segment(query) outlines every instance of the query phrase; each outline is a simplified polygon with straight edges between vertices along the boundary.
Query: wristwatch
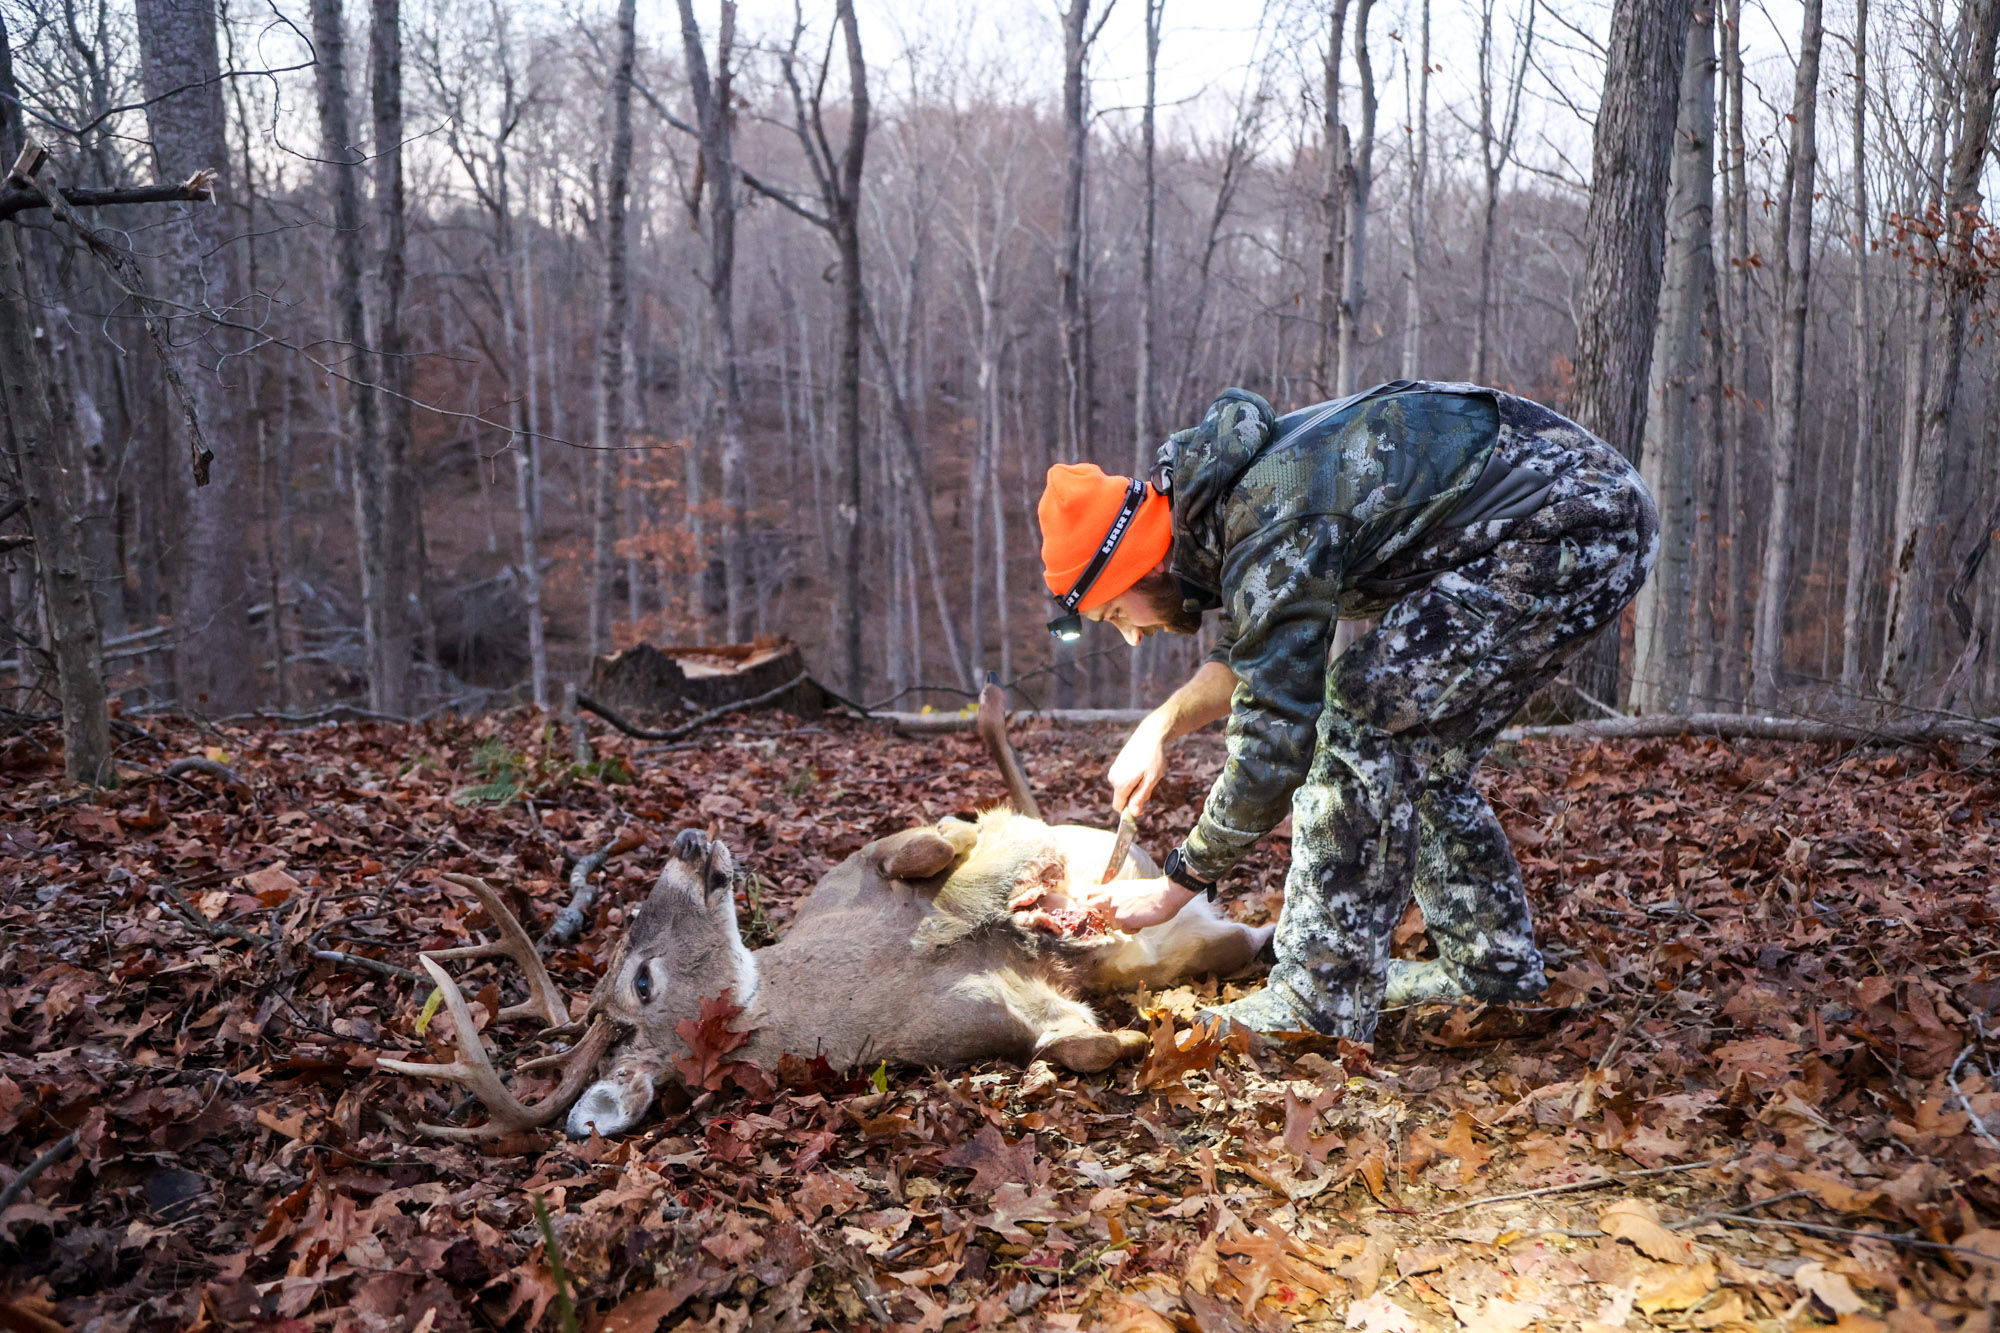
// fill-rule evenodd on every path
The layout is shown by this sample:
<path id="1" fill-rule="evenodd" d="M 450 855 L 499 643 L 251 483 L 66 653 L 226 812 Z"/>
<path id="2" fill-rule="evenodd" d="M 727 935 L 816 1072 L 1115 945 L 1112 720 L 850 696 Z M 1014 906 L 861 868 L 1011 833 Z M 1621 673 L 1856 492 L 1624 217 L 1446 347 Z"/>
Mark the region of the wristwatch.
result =
<path id="1" fill-rule="evenodd" d="M 1202 879 L 1189 868 L 1183 847 L 1178 845 L 1168 853 L 1163 868 L 1164 877 L 1173 883 L 1191 892 L 1203 894 L 1213 903 L 1216 899 L 1216 882 Z"/>

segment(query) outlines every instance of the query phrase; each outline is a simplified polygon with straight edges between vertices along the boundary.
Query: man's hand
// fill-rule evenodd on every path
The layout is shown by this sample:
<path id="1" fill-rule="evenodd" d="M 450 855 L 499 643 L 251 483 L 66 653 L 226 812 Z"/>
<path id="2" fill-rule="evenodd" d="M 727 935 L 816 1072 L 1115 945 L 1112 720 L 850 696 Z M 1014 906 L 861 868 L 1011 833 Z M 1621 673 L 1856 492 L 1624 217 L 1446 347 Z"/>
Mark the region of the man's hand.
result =
<path id="1" fill-rule="evenodd" d="M 1122 815 L 1139 813 L 1166 772 L 1165 729 L 1150 717 L 1136 728 L 1108 770 L 1107 780 L 1112 789 L 1112 806 Z"/>
<path id="2" fill-rule="evenodd" d="M 1220 662 L 1204 662 L 1194 675 L 1139 724 L 1108 771 L 1107 780 L 1113 791 L 1113 806 L 1119 814 L 1138 814 L 1166 773 L 1165 747 L 1170 741 L 1228 715 L 1237 679 L 1228 665 Z"/>
<path id="3" fill-rule="evenodd" d="M 1081 889 L 1072 895 L 1069 908 L 1054 914 L 1041 905 L 1043 891 L 1038 887 L 1025 891 L 1009 902 L 1018 926 L 1058 935 L 1077 934 L 1061 916 L 1083 910 L 1109 928 L 1134 931 L 1172 919 L 1197 894 L 1163 878 L 1114 881 Z"/>

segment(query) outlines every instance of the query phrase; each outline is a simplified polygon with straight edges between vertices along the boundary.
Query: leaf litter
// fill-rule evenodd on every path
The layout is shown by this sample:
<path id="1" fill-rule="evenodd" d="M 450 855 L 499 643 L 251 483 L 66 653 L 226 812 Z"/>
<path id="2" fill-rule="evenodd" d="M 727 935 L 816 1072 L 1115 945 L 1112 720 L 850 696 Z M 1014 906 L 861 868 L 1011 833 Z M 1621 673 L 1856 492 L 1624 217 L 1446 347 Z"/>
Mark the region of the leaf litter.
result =
<path id="1" fill-rule="evenodd" d="M 1553 983 L 1536 1006 L 1391 1012 L 1372 1046 L 1281 1043 L 1262 1048 L 1190 1022 L 1229 982 L 1105 1000 L 1105 1012 L 1149 1032 L 1145 1057 L 1097 1076 L 996 1064 L 964 1070 L 843 1070 L 792 1058 L 767 1071 L 736 1061 L 726 994 L 683 1027 L 688 1094 L 621 1141 L 525 1132 L 480 1148 L 413 1138 L 410 1125 L 465 1113 L 450 1090 L 374 1072 L 376 1057 L 441 1058 L 454 1035 L 409 971 L 418 949 L 473 942 L 490 923 L 439 875 L 484 875 L 540 930 L 567 901 L 575 860 L 621 840 L 582 940 L 548 959 L 572 994 L 585 992 L 679 827 L 711 825 L 749 867 L 741 916 L 754 944 L 776 937 L 814 880 L 871 838 L 1005 799 L 974 737 L 907 738 L 859 724 L 762 718 L 670 752 L 600 736 L 590 765 L 539 719 L 517 714 L 413 725 L 202 726 L 149 718 L 121 752 L 121 788 L 93 795 L 63 785 L 53 727 L 0 739 L 0 1319 L 6 1328 L 363 1330 L 576 1327 L 625 1333 L 670 1329 L 1555 1330 L 1986 1330 L 2000 1291 L 2000 1089 L 1987 1039 L 2000 1010 L 1995 859 L 2000 773 L 1967 754 L 1687 741 L 1503 746 L 1486 779 L 1530 882 Z M 1106 824 L 1100 774 L 1121 738 L 1105 730 L 1023 728 L 1016 739 L 1053 819 Z M 1142 842 L 1161 849 L 1189 823 L 1221 758 L 1217 741 L 1192 737 L 1143 820 Z M 1261 921 L 1277 910 L 1287 843 L 1272 837 L 1231 884 L 1231 911 Z M 519 984 L 498 969 L 472 974 L 470 1017 L 487 1026 Z M 1396 934 L 1407 957 L 1429 948 L 1414 913 Z M 189 754 L 213 766 L 164 776 Z"/>

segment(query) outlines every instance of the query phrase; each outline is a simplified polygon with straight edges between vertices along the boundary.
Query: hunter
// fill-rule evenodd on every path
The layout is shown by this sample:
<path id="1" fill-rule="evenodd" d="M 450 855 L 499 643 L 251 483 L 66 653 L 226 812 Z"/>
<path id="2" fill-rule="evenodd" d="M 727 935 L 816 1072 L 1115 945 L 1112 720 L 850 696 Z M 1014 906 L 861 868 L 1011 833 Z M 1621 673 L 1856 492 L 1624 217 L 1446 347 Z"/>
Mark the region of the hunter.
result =
<path id="1" fill-rule="evenodd" d="M 1107 773 L 1117 810 L 1137 814 L 1165 773 L 1167 742 L 1225 716 L 1228 756 L 1197 824 L 1167 857 L 1164 878 L 1101 885 L 1087 902 L 1128 930 L 1168 919 L 1196 895 L 1212 896 L 1249 848 L 1291 813 L 1291 859 L 1267 987 L 1215 1011 L 1258 1033 L 1309 1031 L 1368 1041 L 1382 1008 L 1463 998 L 1509 1003 L 1538 996 L 1546 983 L 1519 868 L 1503 828 L 1474 783 L 1478 765 L 1507 721 L 1633 599 L 1658 553 L 1657 510 L 1635 469 L 1609 445 L 1541 404 L 1472 384 L 1398 381 L 1281 416 L 1255 392 L 1225 390 L 1198 425 L 1170 436 L 1149 479 L 1114 477 L 1089 464 L 1053 466 L 1039 506 L 1046 582 L 1060 609 L 1051 632 L 1074 639 L 1085 619 L 1111 624 L 1132 645 L 1160 630 L 1192 635 L 1208 610 L 1221 612 L 1218 646 L 1196 673 L 1139 725 Z M 1434 960 L 1391 960 L 1391 936 L 1414 893 L 1439 954 Z M 1374 627 L 1336 656 L 1338 620 L 1375 619 Z"/>

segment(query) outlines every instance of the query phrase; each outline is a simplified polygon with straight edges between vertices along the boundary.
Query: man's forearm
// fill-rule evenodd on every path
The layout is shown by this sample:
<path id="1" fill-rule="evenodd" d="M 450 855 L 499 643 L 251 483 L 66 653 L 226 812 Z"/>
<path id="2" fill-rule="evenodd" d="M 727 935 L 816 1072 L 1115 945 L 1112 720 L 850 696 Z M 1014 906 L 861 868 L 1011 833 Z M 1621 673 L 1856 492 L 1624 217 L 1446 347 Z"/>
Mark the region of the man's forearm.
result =
<path id="1" fill-rule="evenodd" d="M 1148 717 L 1147 722 L 1158 729 L 1162 742 L 1169 741 L 1228 716 L 1237 678 L 1228 665 L 1217 661 L 1205 661 L 1195 674 Z"/>

